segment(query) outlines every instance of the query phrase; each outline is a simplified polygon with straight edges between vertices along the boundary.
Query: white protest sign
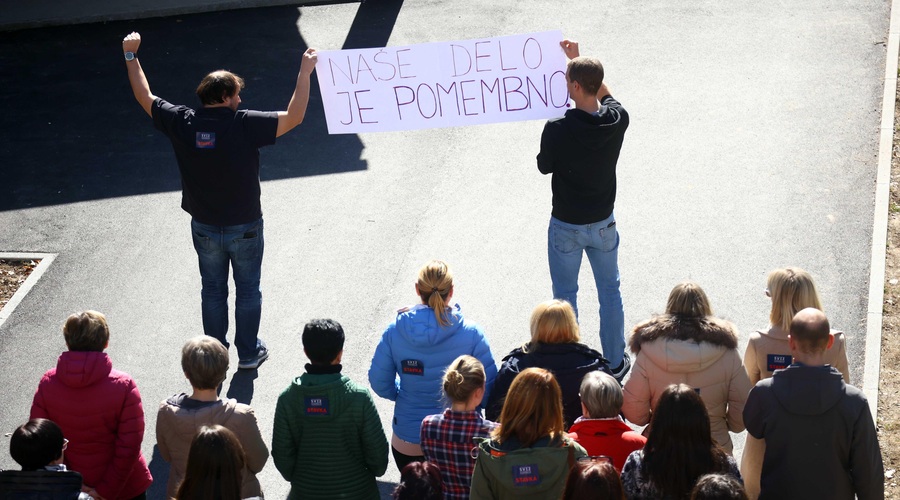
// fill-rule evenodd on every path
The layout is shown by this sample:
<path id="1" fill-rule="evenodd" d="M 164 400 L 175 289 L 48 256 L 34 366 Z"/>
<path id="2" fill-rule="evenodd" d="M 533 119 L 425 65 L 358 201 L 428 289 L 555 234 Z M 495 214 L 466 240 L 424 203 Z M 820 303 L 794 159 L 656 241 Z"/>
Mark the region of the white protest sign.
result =
<path id="1" fill-rule="evenodd" d="M 566 59 L 559 43 L 563 39 L 560 31 L 547 32 L 461 41 L 432 43 L 407 46 L 318 52 L 317 73 L 329 134 L 406 130 L 552 118 L 563 115 L 569 100 L 565 77 Z"/>

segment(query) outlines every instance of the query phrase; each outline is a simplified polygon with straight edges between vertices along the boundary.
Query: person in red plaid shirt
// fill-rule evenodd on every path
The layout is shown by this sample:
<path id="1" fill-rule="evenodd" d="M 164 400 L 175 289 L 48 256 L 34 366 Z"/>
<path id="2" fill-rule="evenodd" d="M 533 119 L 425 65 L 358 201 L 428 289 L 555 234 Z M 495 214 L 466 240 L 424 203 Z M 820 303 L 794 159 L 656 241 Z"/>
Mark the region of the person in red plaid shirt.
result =
<path id="1" fill-rule="evenodd" d="M 475 463 L 475 443 L 473 438 L 480 437 L 487 438 L 498 424 L 483 418 L 479 408 L 485 392 L 485 372 L 482 363 L 473 356 L 464 355 L 457 358 L 448 366 L 443 378 L 443 390 L 452 405 L 441 414 L 429 415 L 423 419 L 421 430 L 421 446 L 426 460 L 438 464 L 444 483 L 444 499 L 469 499 L 470 485 Z"/>

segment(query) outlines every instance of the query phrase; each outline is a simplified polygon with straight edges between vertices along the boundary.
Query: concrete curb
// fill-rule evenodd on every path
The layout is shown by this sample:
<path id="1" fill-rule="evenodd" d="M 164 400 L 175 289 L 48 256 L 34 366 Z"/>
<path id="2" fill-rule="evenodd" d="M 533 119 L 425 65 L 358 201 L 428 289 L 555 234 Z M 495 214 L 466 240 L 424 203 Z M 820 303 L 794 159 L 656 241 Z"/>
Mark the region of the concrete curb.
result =
<path id="1" fill-rule="evenodd" d="M 888 215 L 889 211 L 892 150 L 894 130 L 894 115 L 898 73 L 898 56 L 900 56 L 900 0 L 893 0 L 891 8 L 891 16 L 887 46 L 884 86 L 877 167 L 872 244 L 867 315 L 865 362 L 863 382 L 862 386 L 869 403 L 873 418 L 877 421 L 878 396 L 881 358 L 880 354 L 882 337 Z"/>
<path id="2" fill-rule="evenodd" d="M 76 2 L 61 3 L 55 0 L 31 0 L 13 3 L 0 17 L 0 32 L 57 26 L 183 15 L 229 10 L 292 5 L 296 7 L 336 3 L 351 3 L 359 0 L 163 0 L 155 2 L 147 2 L 139 0 L 125 0 L 114 2 L 106 0 L 91 0 Z"/>
<path id="3" fill-rule="evenodd" d="M 22 253 L 10 252 L 4 253 L 0 252 L 0 259 L 15 260 L 41 260 L 23 284 L 19 288 L 0 312 L 0 328 L 3 324 L 9 318 L 18 305 L 53 262 L 57 254 L 43 253 Z"/>

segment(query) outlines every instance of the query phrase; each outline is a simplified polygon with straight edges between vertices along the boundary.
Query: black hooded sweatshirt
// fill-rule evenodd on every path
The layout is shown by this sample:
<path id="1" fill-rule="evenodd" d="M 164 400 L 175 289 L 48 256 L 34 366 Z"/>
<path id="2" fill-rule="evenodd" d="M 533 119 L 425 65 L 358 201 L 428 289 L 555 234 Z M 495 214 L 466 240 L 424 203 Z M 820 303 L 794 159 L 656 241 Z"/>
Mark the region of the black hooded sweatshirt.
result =
<path id="1" fill-rule="evenodd" d="M 744 422 L 749 433 L 759 439 L 765 439 L 766 447 L 761 476 L 761 492 L 759 499 L 854 499 L 854 493 L 859 500 L 884 499 L 883 465 L 874 422 L 866 399 L 861 391 L 843 382 L 841 371 L 829 366 L 815 367 L 795 363 L 787 368 L 775 371 L 773 377 L 760 382 L 751 390 L 743 412 Z"/>
<path id="2" fill-rule="evenodd" d="M 575 108 L 568 110 L 563 117 L 550 120 L 546 123 L 542 135 L 540 152 L 537 157 L 538 169 L 544 174 L 552 174 L 552 216 L 568 224 L 584 225 L 601 221 L 612 215 L 616 194 L 616 167 L 625 132 L 629 124 L 628 112 L 611 96 L 602 97 L 599 113 L 591 113 Z"/>

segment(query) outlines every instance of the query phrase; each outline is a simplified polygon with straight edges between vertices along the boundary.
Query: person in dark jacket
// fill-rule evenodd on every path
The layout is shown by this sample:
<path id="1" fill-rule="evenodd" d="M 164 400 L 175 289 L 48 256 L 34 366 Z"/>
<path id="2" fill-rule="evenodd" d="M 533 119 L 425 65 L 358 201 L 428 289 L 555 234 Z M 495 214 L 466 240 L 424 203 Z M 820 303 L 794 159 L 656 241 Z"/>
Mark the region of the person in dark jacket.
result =
<path id="1" fill-rule="evenodd" d="M 10 456 L 22 467 L 22 471 L 0 471 L 0 498 L 25 500 L 30 499 L 53 500 L 92 500 L 97 494 L 93 488 L 83 488 L 82 476 L 78 472 L 68 470 L 64 463 L 64 454 L 68 444 L 61 429 L 52 420 L 38 418 L 30 420 L 16 429 L 10 439 Z"/>
<path id="2" fill-rule="evenodd" d="M 609 361 L 613 374 L 621 383 L 630 368 L 630 359 L 625 352 L 624 319 L 617 259 L 619 236 L 613 211 L 616 195 L 616 167 L 625 132 L 629 124 L 629 115 L 621 104 L 613 98 L 604 80 L 604 68 L 597 58 L 579 57 L 578 43 L 563 39 L 561 46 L 569 61 L 566 74 L 567 87 L 575 106 L 567 111 L 563 117 L 549 120 L 543 130 L 537 164 L 541 174 L 552 174 L 552 211 L 548 231 L 548 258 L 554 298 L 567 300 L 577 313 L 578 277 L 584 253 L 588 257 L 596 284 L 600 309 L 600 340 L 603 354 Z"/>
<path id="3" fill-rule="evenodd" d="M 884 498 L 884 471 L 876 430 L 866 397 L 860 390 L 845 383 L 840 371 L 824 362 L 825 351 L 832 346 L 834 339 L 827 317 L 818 309 L 808 308 L 798 312 L 791 321 L 788 340 L 793 363 L 785 369 L 775 371 L 772 377 L 761 381 L 751 390 L 744 411 L 744 421 L 750 435 L 766 442 L 760 481 L 760 500 L 787 498 L 818 498 L 867 500 Z"/>
<path id="4" fill-rule="evenodd" d="M 486 416 L 489 420 L 498 421 L 506 395 L 514 378 L 526 368 L 535 367 L 547 369 L 553 373 L 562 390 L 564 423 L 567 429 L 582 414 L 581 401 L 579 395 L 580 384 L 587 373 L 598 370 L 610 373 L 607 361 L 600 353 L 581 343 L 578 326 L 574 311 L 570 304 L 564 301 L 555 299 L 539 304 L 532 313 L 530 322 L 531 330 L 531 341 L 510 352 L 503 360 L 487 404 Z"/>

